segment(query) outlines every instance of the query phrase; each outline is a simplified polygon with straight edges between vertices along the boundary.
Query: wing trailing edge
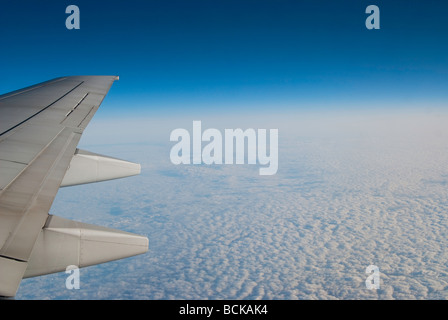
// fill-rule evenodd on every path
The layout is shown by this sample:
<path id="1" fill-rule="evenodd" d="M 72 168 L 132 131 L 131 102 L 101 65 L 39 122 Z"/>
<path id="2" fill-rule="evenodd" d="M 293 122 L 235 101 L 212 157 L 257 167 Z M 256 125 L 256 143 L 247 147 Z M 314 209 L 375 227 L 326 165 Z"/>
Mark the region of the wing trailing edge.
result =
<path id="1" fill-rule="evenodd" d="M 76 149 L 82 133 L 98 109 L 117 76 L 71 76 L 56 79 L 0 96 L 0 296 L 15 296 L 23 277 L 29 277 L 62 271 L 71 265 L 82 267 L 123 258 L 147 252 L 149 240 L 145 237 L 107 228 L 99 227 L 48 215 L 59 187 L 102 181 L 140 174 L 140 165 Z"/>

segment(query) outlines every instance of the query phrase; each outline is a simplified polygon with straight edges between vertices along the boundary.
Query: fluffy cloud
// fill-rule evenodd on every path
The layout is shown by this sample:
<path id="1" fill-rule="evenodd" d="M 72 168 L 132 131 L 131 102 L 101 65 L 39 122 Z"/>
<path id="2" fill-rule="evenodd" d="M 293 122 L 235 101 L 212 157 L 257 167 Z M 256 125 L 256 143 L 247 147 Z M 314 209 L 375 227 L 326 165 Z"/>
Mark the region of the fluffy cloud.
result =
<path id="1" fill-rule="evenodd" d="M 142 163 L 142 175 L 128 179 L 63 189 L 58 194 L 52 213 L 64 217 L 146 235 L 149 239 L 149 252 L 144 255 L 81 270 L 81 290 L 74 291 L 65 290 L 65 273 L 23 281 L 17 299 L 49 298 L 57 299 L 446 299 L 448 295 L 447 253 L 448 205 L 446 187 L 448 180 L 447 116 L 428 114 L 383 114 L 379 115 L 299 115 L 258 118 L 209 120 L 209 126 L 279 128 L 279 170 L 276 176 L 258 176 L 258 167 L 247 165 L 172 165 L 169 159 L 169 131 L 181 126 L 186 127 L 195 119 L 180 120 L 174 125 L 167 121 L 140 120 L 132 132 L 148 139 L 137 144 L 108 145 L 112 137 L 91 144 L 90 150 Z M 372 264 L 380 267 L 381 290 L 367 290 L 365 268 Z M 134 141 L 131 134 L 127 141 Z"/>

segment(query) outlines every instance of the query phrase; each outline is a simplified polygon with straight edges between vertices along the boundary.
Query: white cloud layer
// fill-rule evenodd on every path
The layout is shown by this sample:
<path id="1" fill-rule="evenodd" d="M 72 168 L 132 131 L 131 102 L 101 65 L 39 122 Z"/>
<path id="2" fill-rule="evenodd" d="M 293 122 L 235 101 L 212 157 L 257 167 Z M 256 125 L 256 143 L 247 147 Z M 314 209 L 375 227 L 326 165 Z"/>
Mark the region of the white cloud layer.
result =
<path id="1" fill-rule="evenodd" d="M 409 114 L 402 113 L 374 115 L 299 114 L 240 118 L 236 120 L 229 117 L 202 119 L 142 119 L 131 123 L 119 132 L 107 130 L 102 123 L 95 124 L 82 141 L 89 150 L 142 163 L 142 175 L 128 179 L 63 189 L 59 193 L 51 213 L 76 220 L 143 234 L 149 237 L 149 252 L 144 255 L 81 270 L 81 290 L 70 291 L 65 288 L 66 273 L 25 280 L 19 290 L 17 299 L 442 299 L 448 298 L 448 191 L 448 117 L 443 114 Z M 171 130 L 181 127 L 190 128 L 193 120 L 201 120 L 204 126 L 219 128 L 279 128 L 279 168 L 276 176 L 259 176 L 258 167 L 247 165 L 173 165 L 169 158 Z M 380 267 L 380 290 L 367 290 L 365 268 L 372 264 Z"/>

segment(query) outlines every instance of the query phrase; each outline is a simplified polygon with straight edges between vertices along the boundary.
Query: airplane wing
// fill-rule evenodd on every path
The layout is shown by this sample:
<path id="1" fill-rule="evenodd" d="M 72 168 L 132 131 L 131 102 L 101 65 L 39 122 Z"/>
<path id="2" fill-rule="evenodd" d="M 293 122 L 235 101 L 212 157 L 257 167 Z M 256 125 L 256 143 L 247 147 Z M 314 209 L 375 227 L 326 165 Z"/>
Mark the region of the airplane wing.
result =
<path id="1" fill-rule="evenodd" d="M 59 78 L 0 96 L 0 296 L 15 296 L 23 278 L 63 271 L 70 265 L 82 267 L 143 253 L 148 250 L 148 238 L 120 231 L 85 224 L 49 215 L 50 208 L 60 187 L 107 180 L 140 174 L 140 165 L 78 149 L 77 146 L 83 132 L 102 102 L 117 76 L 78 76 Z"/>

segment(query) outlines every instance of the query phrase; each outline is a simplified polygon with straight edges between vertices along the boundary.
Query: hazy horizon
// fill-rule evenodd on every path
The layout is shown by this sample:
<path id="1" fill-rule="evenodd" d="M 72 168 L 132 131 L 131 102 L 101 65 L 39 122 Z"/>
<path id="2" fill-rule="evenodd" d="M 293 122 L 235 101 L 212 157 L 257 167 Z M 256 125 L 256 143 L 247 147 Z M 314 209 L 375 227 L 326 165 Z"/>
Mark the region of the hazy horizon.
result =
<path id="1" fill-rule="evenodd" d="M 398 114 L 390 115 L 340 117 L 286 118 L 279 130 L 279 170 L 275 176 L 259 176 L 256 165 L 173 165 L 169 158 L 170 147 L 169 132 L 177 127 L 168 121 L 152 127 L 150 119 L 141 119 L 148 127 L 138 126 L 128 132 L 127 139 L 133 141 L 132 134 L 147 140 L 124 144 L 120 139 L 121 133 L 108 130 L 100 125 L 85 137 L 84 143 L 88 150 L 128 159 L 142 164 L 142 174 L 138 177 L 60 190 L 51 213 L 75 220 L 102 225 L 149 236 L 149 252 L 144 255 L 81 270 L 81 289 L 70 291 L 65 288 L 66 275 L 62 273 L 23 281 L 16 299 L 389 299 L 447 299 L 448 274 L 445 269 L 446 226 L 448 159 L 446 116 L 434 115 L 402 116 Z M 381 273 L 381 286 L 379 290 L 366 290 L 366 267 L 372 264 L 378 266 Z M 245 124 L 249 128 L 270 118 L 252 120 L 214 120 L 230 128 Z M 191 125 L 192 118 L 181 120 Z M 115 136 L 120 143 L 114 144 Z"/>

